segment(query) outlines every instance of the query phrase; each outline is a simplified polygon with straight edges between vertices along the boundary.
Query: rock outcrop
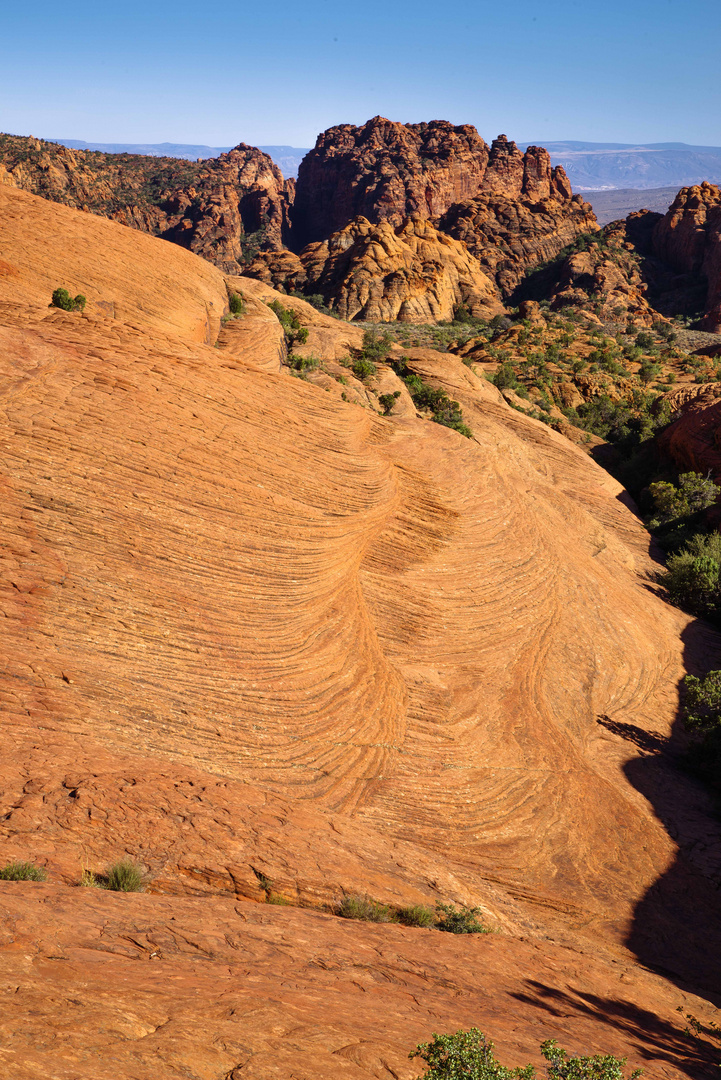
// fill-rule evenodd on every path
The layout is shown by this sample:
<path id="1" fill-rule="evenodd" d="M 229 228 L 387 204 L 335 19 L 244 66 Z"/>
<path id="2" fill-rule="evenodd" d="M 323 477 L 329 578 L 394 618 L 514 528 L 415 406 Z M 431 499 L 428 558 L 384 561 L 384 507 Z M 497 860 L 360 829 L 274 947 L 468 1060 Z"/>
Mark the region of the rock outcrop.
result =
<path id="1" fill-rule="evenodd" d="M 385 221 L 398 226 L 408 217 L 431 218 L 441 215 L 453 202 L 472 196 L 481 189 L 489 154 L 487 145 L 472 125 L 455 126 L 445 121 L 405 125 L 376 116 L 361 127 L 346 124 L 333 127 L 319 135 L 315 147 L 304 159 L 299 168 L 293 213 L 293 248 L 298 252 L 308 243 L 327 239 L 331 234 L 342 229 L 354 218 L 362 216 L 374 224 Z"/>
<path id="2" fill-rule="evenodd" d="M 76 150 L 35 139 L 1 135 L 0 140 L 0 163 L 14 185 L 50 200 L 107 217 L 178 244 L 231 272 L 238 272 L 244 261 L 262 248 L 280 248 L 288 230 L 288 211 L 293 193 L 293 182 L 286 182 L 272 160 L 258 149 L 242 144 L 216 158 L 193 162 L 177 159 Z"/>
<path id="3" fill-rule="evenodd" d="M 666 214 L 655 225 L 651 240 L 652 255 L 676 272 L 701 281 L 706 287 L 706 294 L 703 300 L 704 314 L 701 329 L 718 333 L 721 329 L 721 190 L 715 184 L 704 184 L 681 189 Z"/>
<path id="4" fill-rule="evenodd" d="M 323 242 L 309 245 L 298 257 L 285 252 L 262 258 L 248 268 L 248 273 L 289 291 L 296 289 L 322 294 L 330 307 L 346 320 L 425 323 L 452 319 L 457 306 L 464 304 L 475 317 L 489 319 L 505 310 L 493 282 L 463 244 L 437 230 L 426 220 L 408 220 L 395 228 L 388 220 L 373 226 L 362 216 Z"/>
<path id="5" fill-rule="evenodd" d="M 487 193 L 454 205 L 438 221 L 438 227 L 465 244 L 495 281 L 504 296 L 509 299 L 528 271 L 555 258 L 580 235 L 596 231 L 598 227 L 591 207 L 578 196 L 564 194 L 562 185 L 553 179 L 548 170 L 533 173 L 525 178 L 521 169 L 520 175 L 500 177 L 493 183 L 500 183 L 504 178 L 507 193 Z M 530 159 L 535 166 L 538 162 L 538 156 Z"/>

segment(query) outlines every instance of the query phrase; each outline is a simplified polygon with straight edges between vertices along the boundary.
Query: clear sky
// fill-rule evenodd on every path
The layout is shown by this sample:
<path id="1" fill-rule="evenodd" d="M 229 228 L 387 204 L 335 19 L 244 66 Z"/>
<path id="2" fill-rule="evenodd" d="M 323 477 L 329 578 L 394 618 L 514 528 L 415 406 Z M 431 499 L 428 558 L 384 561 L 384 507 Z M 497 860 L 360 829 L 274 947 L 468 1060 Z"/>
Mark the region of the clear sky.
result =
<path id="1" fill-rule="evenodd" d="M 285 2 L 146 0 L 11 3 L 5 0 L 0 21 L 0 130 L 16 134 L 110 142 L 183 142 L 218 146 L 238 143 L 312 146 L 319 131 L 340 122 L 360 123 L 377 114 L 405 122 L 438 119 L 474 124 L 487 140 L 502 132 L 519 141 L 568 139 L 631 142 L 677 141 L 721 146 L 721 78 L 718 59 L 721 36 L 721 0 L 473 0 L 369 0 L 349 6 L 338 0 L 307 0 L 302 5 Z"/>

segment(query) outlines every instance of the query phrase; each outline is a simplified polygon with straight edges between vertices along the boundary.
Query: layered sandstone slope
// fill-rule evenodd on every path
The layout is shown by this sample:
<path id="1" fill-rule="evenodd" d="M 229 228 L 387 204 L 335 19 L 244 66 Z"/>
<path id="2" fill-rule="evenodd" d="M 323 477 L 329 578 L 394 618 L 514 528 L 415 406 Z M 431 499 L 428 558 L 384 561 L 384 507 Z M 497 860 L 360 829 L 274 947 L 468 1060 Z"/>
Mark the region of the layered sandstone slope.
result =
<path id="1" fill-rule="evenodd" d="M 155 330 L 199 342 L 214 343 L 222 317 L 228 308 L 227 290 L 220 271 L 185 251 L 88 214 L 54 204 L 5 184 L 0 187 L 0 299 L 9 305 L 23 306 L 30 302 L 47 308 L 55 288 L 64 287 L 74 296 L 82 293 L 87 299 L 86 312 L 138 325 L 138 332 Z"/>
<path id="2" fill-rule="evenodd" d="M 396 228 L 388 222 L 373 225 L 361 216 L 325 241 L 309 245 L 299 257 L 286 252 L 257 259 L 247 272 L 280 288 L 321 294 L 342 319 L 428 323 L 451 319 L 459 304 L 465 304 L 474 316 L 489 319 L 505 310 L 494 283 L 464 245 L 434 228 L 428 221 L 408 219 Z"/>
<path id="3" fill-rule="evenodd" d="M 674 724 L 678 680 L 689 662 L 707 666 L 719 639 L 703 636 L 648 589 L 647 539 L 617 484 L 559 435 L 508 408 L 496 390 L 454 358 L 423 349 L 410 354 L 411 369 L 462 403 L 472 440 L 405 409 L 387 419 L 276 369 L 261 349 L 260 309 L 246 350 L 237 339 L 218 349 L 102 315 L 65 314 L 22 297 L 20 275 L 16 294 L 0 306 L 0 419 L 3 445 L 2 556 L 2 854 L 48 864 L 51 885 L 1 884 L 16 910 L 3 930 L 13 1005 L 58 1035 L 50 1044 L 4 1009 L 0 1029 L 26 1074 L 47 1066 L 69 1080 L 92 1055 L 144 1080 L 162 1063 L 203 1076 L 293 1074 L 339 1076 L 402 1075 L 401 1058 L 428 1031 L 478 1023 L 500 1040 L 509 1029 L 516 1064 L 545 1037 L 569 1035 L 574 1048 L 650 1054 L 650 1076 L 675 1076 L 687 1067 L 673 1011 L 680 995 L 634 965 L 626 941 L 649 962 L 713 987 L 718 934 L 707 898 L 719 866 L 703 796 L 662 756 L 649 762 L 640 746 L 663 745 Z M 346 926 L 321 913 L 239 903 L 268 898 L 274 889 L 292 902 L 319 905 L 362 890 L 394 904 L 441 899 L 479 903 L 498 936 L 462 945 L 439 932 Z M 118 266 L 127 293 L 141 290 L 146 244 L 163 257 L 192 256 L 89 215 L 63 236 L 63 259 L 84 259 L 89 228 L 112 256 L 112 243 L 138 245 L 141 270 Z M 68 888 L 84 865 L 97 870 L 125 851 L 142 862 L 159 897 L 125 898 Z M 2 215 L 4 245 L 17 245 L 39 200 L 10 190 L 28 208 L 25 216 Z M 81 215 L 40 203 L 64 223 Z M 549 996 L 564 1008 L 547 1024 Z"/>
<path id="4" fill-rule="evenodd" d="M 665 215 L 654 227 L 651 242 L 652 252 L 657 258 L 677 272 L 698 280 L 705 285 L 705 297 L 701 297 L 704 310 L 703 329 L 713 332 L 721 332 L 721 192 L 716 185 L 705 183 L 701 185 L 682 189 Z"/>
<path id="5" fill-rule="evenodd" d="M 374 223 L 385 221 L 397 226 L 407 217 L 429 218 L 442 214 L 453 202 L 473 196 L 481 189 L 488 159 L 488 147 L 472 125 L 455 126 L 445 121 L 406 125 L 377 116 L 360 127 L 347 124 L 332 127 L 318 136 L 315 147 L 303 160 L 299 168 L 293 212 L 293 248 L 298 251 L 311 242 L 324 240 L 359 215 Z"/>
<path id="6" fill-rule="evenodd" d="M 286 182 L 272 160 L 259 149 L 242 144 L 218 157 L 196 162 L 179 159 L 75 150 L 37 139 L 0 135 L 0 164 L 9 183 L 47 199 L 107 217 L 181 245 L 226 269 L 236 273 L 248 250 L 253 253 L 260 247 L 279 248 L 286 232 L 288 212 L 293 192 L 293 182 Z"/>

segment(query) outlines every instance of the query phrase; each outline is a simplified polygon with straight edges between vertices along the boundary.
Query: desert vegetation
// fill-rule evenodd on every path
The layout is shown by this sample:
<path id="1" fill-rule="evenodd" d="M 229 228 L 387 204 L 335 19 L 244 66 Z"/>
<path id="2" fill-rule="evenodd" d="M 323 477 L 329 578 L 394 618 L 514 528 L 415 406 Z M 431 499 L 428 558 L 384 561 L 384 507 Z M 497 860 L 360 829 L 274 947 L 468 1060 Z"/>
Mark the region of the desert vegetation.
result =
<path id="1" fill-rule="evenodd" d="M 47 880 L 47 874 L 45 870 L 31 862 L 27 861 L 14 861 L 0 868 L 0 880 L 11 881 L 28 881 L 41 882 Z"/>
<path id="2" fill-rule="evenodd" d="M 494 1053 L 494 1045 L 477 1027 L 450 1034 L 434 1034 L 431 1042 L 418 1045 L 409 1057 L 413 1059 L 419 1057 L 425 1062 L 427 1067 L 422 1080 L 534 1080 L 536 1071 L 533 1065 L 510 1068 L 501 1065 Z M 627 1059 L 605 1054 L 586 1056 L 571 1056 L 552 1039 L 541 1043 L 541 1052 L 547 1063 L 547 1080 L 626 1080 L 624 1069 Z M 629 1073 L 628 1080 L 634 1080 L 642 1074 L 639 1068 Z"/>

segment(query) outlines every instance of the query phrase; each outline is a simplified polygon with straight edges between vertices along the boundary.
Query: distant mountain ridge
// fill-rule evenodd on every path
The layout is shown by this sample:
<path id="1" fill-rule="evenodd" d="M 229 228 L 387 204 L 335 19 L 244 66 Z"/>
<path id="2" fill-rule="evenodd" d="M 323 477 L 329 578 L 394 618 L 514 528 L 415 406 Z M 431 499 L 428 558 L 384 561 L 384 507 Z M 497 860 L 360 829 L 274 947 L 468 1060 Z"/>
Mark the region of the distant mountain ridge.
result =
<path id="1" fill-rule="evenodd" d="M 98 151 L 108 154 L 118 154 L 122 153 L 158 157 L 171 157 L 195 161 L 199 158 L 203 159 L 219 157 L 223 153 L 229 152 L 233 146 L 213 147 L 200 144 L 182 144 L 167 142 L 156 144 L 131 144 L 97 143 L 74 139 L 50 138 L 45 141 L 57 143 L 72 149 Z M 308 148 L 301 148 L 284 145 L 257 147 L 268 155 L 279 167 L 285 178 L 295 177 L 301 160 L 308 152 Z"/>
<path id="2" fill-rule="evenodd" d="M 721 183 L 721 147 L 690 145 L 676 142 L 644 144 L 602 143 L 578 141 L 543 142 L 550 155 L 553 164 L 563 166 L 575 190 L 588 191 L 679 187 L 707 182 Z M 534 144 L 519 143 L 521 147 Z"/>

